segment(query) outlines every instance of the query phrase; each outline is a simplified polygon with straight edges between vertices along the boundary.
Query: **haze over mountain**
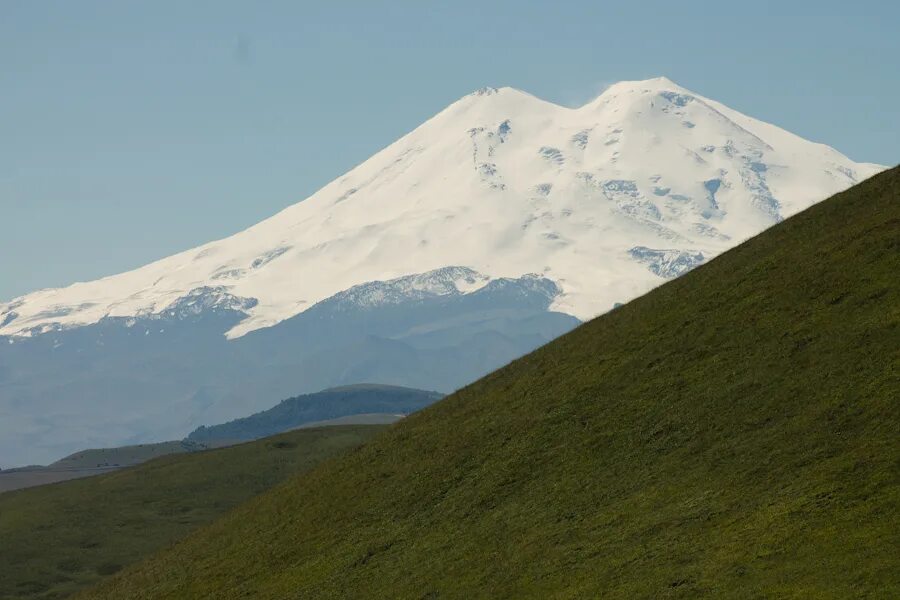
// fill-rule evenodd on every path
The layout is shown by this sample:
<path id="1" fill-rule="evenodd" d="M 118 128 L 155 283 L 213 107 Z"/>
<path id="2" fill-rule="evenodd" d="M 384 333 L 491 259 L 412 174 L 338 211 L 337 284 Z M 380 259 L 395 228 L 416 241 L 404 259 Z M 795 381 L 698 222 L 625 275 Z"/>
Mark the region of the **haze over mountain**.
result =
<path id="1" fill-rule="evenodd" d="M 42 290 L 0 305 L 0 430 L 0 465 L 46 462 L 84 446 L 104 446 L 180 437 L 202 424 L 243 417 L 285 396 L 358 381 L 396 384 L 448 392 L 563 333 L 578 323 L 643 293 L 804 208 L 881 170 L 881 166 L 854 162 L 828 146 L 810 142 L 661 79 L 619 83 L 578 109 L 561 107 L 512 88 L 486 88 L 465 97 L 307 199 L 242 232 L 122 274 L 61 289 Z"/>

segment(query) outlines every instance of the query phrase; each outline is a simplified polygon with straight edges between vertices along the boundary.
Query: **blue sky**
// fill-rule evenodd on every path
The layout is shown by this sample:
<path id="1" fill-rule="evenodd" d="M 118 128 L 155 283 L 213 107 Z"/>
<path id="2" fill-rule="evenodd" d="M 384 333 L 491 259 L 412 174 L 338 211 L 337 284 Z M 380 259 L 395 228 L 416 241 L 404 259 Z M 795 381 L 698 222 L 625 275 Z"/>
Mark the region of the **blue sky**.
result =
<path id="1" fill-rule="evenodd" d="M 511 85 L 558 103 L 578 105 L 597 95 L 610 82 L 664 75 L 688 88 L 808 138 L 832 145 L 855 160 L 896 164 L 900 155 L 900 82 L 895 61 L 900 54 L 900 3 L 892 1 L 592 2 L 301 2 L 31 1 L 0 1 L 0 301 L 36 289 L 112 274 L 240 230 L 311 193 L 468 92 L 485 85 Z"/>

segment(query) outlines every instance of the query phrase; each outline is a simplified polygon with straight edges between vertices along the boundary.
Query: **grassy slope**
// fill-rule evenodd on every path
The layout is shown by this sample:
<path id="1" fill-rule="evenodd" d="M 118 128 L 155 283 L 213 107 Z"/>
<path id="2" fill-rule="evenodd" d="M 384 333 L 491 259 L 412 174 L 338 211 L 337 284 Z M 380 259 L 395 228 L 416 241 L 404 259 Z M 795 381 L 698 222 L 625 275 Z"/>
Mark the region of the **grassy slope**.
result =
<path id="1" fill-rule="evenodd" d="M 169 456 L 107 475 L 0 494 L 0 598 L 57 598 L 94 583 L 115 571 L 173 543 L 197 527 L 210 522 L 238 504 L 272 487 L 291 475 L 308 470 L 321 461 L 360 444 L 384 428 L 377 426 L 347 426 L 297 431 L 221 450 Z"/>
<path id="2" fill-rule="evenodd" d="M 900 499 L 898 430 L 900 310 L 900 173 L 896 168 L 787 221 L 704 266 L 532 353 L 399 424 L 361 449 L 255 499 L 166 552 L 111 579 L 87 596 L 95 598 L 494 597 L 666 597 L 809 598 L 900 597 Z"/>

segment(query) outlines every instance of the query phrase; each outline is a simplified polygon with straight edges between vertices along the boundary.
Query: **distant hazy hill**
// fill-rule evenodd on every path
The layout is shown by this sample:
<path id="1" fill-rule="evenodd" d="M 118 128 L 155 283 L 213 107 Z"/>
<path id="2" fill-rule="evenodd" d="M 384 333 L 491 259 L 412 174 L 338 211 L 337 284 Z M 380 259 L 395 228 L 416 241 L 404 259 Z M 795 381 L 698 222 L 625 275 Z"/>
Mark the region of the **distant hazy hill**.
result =
<path id="1" fill-rule="evenodd" d="M 135 467 L 105 475 L 0 494 L 0 599 L 43 599 L 64 597 L 179 540 L 192 530 L 211 521 L 242 502 L 284 480 L 287 476 L 308 470 L 320 462 L 359 445 L 384 428 L 375 424 L 298 430 L 267 439 L 217 450 L 166 456 Z"/>
<path id="2" fill-rule="evenodd" d="M 900 559 L 897 524 L 900 513 L 900 432 L 898 343 L 900 331 L 900 170 L 893 169 L 790 219 L 681 278 L 595 320 L 397 424 L 366 445 L 248 503 L 174 547 L 108 581 L 86 597 L 101 598 L 502 598 L 823 598 L 900 597 Z"/>
<path id="3" fill-rule="evenodd" d="M 207 450 L 280 433 L 291 429 L 343 425 L 384 425 L 393 423 L 408 414 L 429 405 L 442 397 L 440 393 L 401 387 L 375 384 L 356 384 L 287 399 L 271 409 L 221 425 L 200 428 L 191 434 L 190 439 L 104 448 L 81 450 L 45 466 L 30 466 L 0 471 L 0 493 L 105 473 L 144 462 L 162 456 Z"/>
<path id="4" fill-rule="evenodd" d="M 365 413 L 406 414 L 422 409 L 443 397 L 441 393 L 387 385 L 359 384 L 329 389 L 315 393 L 302 395 L 284 400 L 274 407 L 247 417 L 234 420 L 224 424 L 198 428 L 188 436 L 187 441 L 204 443 L 237 441 L 256 439 L 299 427 L 307 423 L 323 421 Z"/>

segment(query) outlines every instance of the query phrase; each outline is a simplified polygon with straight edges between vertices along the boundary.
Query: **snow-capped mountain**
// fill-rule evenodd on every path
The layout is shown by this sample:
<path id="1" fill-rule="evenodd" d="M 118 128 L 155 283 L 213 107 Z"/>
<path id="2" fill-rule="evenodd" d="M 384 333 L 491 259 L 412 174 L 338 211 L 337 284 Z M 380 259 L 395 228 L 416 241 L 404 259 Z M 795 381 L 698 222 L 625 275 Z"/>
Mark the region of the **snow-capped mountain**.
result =
<path id="1" fill-rule="evenodd" d="M 614 85 L 592 102 L 575 109 L 552 104 L 512 88 L 485 88 L 463 98 L 315 194 L 247 230 L 119 275 L 58 289 L 41 290 L 0 305 L 0 467 L 53 460 L 78 449 L 178 438 L 200 425 L 222 422 L 257 412 L 286 397 L 349 383 L 385 383 L 449 392 L 565 332 L 579 323 L 681 274 L 773 224 L 881 170 L 881 166 L 853 162 L 835 150 L 750 118 L 662 78 Z"/>
<path id="2" fill-rule="evenodd" d="M 130 272 L 61 289 L 41 290 L 0 306 L 0 334 L 18 336 L 98 322 L 105 317 L 131 317 L 161 313 L 205 290 L 204 302 L 236 304 L 247 316 L 227 333 L 231 338 L 280 322 L 337 293 L 357 285 L 460 265 L 481 274 L 460 281 L 470 292 L 493 279 L 537 273 L 561 286 L 552 309 L 586 319 L 644 292 L 691 265 L 714 256 L 776 222 L 882 169 L 876 165 L 855 163 L 832 148 L 803 139 L 689 91 L 664 78 L 615 84 L 593 101 L 573 110 L 510 88 L 486 88 L 462 98 L 407 135 L 303 201 L 238 234 L 159 261 Z"/>

